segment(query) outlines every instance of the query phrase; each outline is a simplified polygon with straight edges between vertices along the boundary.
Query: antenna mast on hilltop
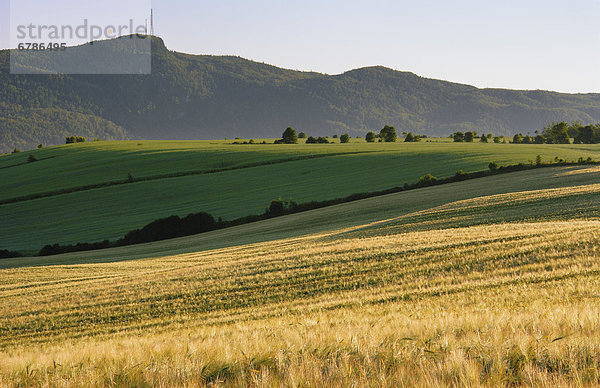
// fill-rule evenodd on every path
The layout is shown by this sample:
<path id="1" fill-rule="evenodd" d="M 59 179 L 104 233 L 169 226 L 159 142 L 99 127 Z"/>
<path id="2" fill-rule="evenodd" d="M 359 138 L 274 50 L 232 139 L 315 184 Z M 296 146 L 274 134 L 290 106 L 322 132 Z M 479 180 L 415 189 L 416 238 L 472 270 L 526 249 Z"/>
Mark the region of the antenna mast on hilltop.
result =
<path id="1" fill-rule="evenodd" d="M 150 30 L 150 35 L 153 36 L 154 36 L 154 32 L 153 15 L 153 8 L 151 8 L 151 13 Z"/>

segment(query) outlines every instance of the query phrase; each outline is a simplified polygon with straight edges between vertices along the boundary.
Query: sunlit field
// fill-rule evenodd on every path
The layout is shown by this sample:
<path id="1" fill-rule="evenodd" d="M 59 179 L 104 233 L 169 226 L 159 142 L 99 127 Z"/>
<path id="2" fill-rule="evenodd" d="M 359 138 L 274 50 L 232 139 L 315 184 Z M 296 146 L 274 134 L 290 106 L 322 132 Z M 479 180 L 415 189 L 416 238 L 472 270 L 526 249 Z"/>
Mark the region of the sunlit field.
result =
<path id="1" fill-rule="evenodd" d="M 583 166 L 526 171 L 389 195 L 185 238 L 137 246 L 44 258 L 13 259 L 0 261 L 0 383 L 9 386 L 347 386 L 591 386 L 600 385 L 600 197 L 600 169 Z"/>
<path id="2" fill-rule="evenodd" d="M 438 177 L 453 176 L 457 170 L 470 171 L 485 170 L 492 160 L 501 165 L 533 162 L 539 154 L 547 163 L 557 157 L 567 160 L 591 157 L 600 161 L 600 145 L 546 145 L 453 143 L 446 139 L 434 139 L 417 143 L 369 143 L 353 138 L 350 144 L 299 145 L 233 145 L 231 141 L 167 142 L 163 141 L 97 142 L 61 146 L 0 157 L 0 215 L 4 221 L 0 225 L 0 249 L 36 252 L 46 244 L 68 244 L 118 239 L 131 230 L 139 228 L 159 218 L 203 212 L 228 220 L 253 214 L 261 214 L 272 200 L 280 198 L 299 203 L 334 199 L 357 193 L 383 190 L 416 182 L 420 176 L 430 173 Z M 29 154 L 35 155 L 37 162 L 27 163 Z"/>

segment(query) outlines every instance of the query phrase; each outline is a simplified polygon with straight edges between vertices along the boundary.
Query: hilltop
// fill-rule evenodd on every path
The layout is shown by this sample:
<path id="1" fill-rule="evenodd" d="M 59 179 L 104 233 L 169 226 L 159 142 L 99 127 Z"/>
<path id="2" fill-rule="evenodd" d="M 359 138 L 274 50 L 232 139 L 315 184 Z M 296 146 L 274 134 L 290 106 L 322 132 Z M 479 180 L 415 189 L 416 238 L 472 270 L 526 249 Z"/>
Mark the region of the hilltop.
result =
<path id="1" fill-rule="evenodd" d="M 325 135 L 347 132 L 354 136 L 363 135 L 370 130 L 378 130 L 385 124 L 395 125 L 399 130 L 446 136 L 454 131 L 476 130 L 480 133 L 511 134 L 536 130 L 555 120 L 579 121 L 590 123 L 600 122 L 600 94 L 565 94 L 552 92 L 485 89 L 421 77 L 412 73 L 397 71 L 380 66 L 358 69 L 335 75 L 287 70 L 237 57 L 227 56 L 192 55 L 169 51 L 161 39 L 152 38 L 152 75 L 84 75 L 62 76 L 55 75 L 21 76 L 9 74 L 9 51 L 0 51 L 0 152 L 7 152 L 16 147 L 23 149 L 33 148 L 40 143 L 47 145 L 62 144 L 66 135 L 76 135 L 107 140 L 138 139 L 221 139 L 225 137 L 276 137 L 289 125 L 310 134 Z M 104 41 L 106 50 L 110 50 L 115 41 Z"/>

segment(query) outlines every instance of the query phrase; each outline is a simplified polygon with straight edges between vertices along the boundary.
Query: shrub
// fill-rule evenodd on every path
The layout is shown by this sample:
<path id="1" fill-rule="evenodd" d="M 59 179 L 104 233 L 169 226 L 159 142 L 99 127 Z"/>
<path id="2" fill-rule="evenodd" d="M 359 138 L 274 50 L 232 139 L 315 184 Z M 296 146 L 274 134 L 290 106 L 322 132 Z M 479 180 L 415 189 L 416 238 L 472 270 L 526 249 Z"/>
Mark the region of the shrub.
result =
<path id="1" fill-rule="evenodd" d="M 265 216 L 270 217 L 275 217 L 287 214 L 293 212 L 297 210 L 298 206 L 294 201 L 283 201 L 281 198 L 276 200 L 271 201 L 269 207 L 265 211 Z"/>
<path id="2" fill-rule="evenodd" d="M 367 142 L 371 143 L 375 142 L 375 141 L 377 137 L 375 133 L 371 131 L 366 134 L 365 139 Z"/>
<path id="3" fill-rule="evenodd" d="M 490 163 L 489 163 L 488 167 L 490 171 L 495 172 L 498 168 L 499 167 L 497 163 L 496 162 L 492 162 Z"/>
<path id="4" fill-rule="evenodd" d="M 121 239 L 116 243 L 119 245 L 129 245 L 157 241 L 207 232 L 216 229 L 218 225 L 214 218 L 209 213 L 197 213 L 190 214 L 183 219 L 177 216 L 173 216 L 154 221 L 148 224 L 141 229 L 134 230 L 129 232 Z"/>
<path id="5" fill-rule="evenodd" d="M 30 163 L 38 161 L 36 160 L 38 159 L 34 156 L 36 155 L 30 154 L 28 158 L 28 162 Z"/>
<path id="6" fill-rule="evenodd" d="M 464 141 L 467 142 L 473 142 L 474 140 L 475 135 L 474 132 L 469 132 L 471 131 L 467 132 L 466 132 L 464 136 Z"/>
<path id="7" fill-rule="evenodd" d="M 307 136 L 304 132 L 300 132 L 298 135 L 298 138 L 301 139 L 306 139 L 307 137 Z"/>
<path id="8" fill-rule="evenodd" d="M 420 177 L 419 180 L 419 185 L 422 186 L 429 186 L 434 184 L 437 182 L 437 178 L 431 174 L 427 174 L 425 175 Z"/>
<path id="9" fill-rule="evenodd" d="M 86 141 L 85 137 L 77 136 L 76 136 L 65 137 L 67 138 L 65 140 L 66 144 L 81 143 L 82 143 Z"/>
<path id="10" fill-rule="evenodd" d="M 347 134 L 343 134 L 342 136 L 341 134 L 340 141 L 342 143 L 349 143 L 350 139 L 350 136 Z"/>
<path id="11" fill-rule="evenodd" d="M 482 135 L 480 141 L 482 143 L 488 143 L 488 139 L 486 135 Z"/>
<path id="12" fill-rule="evenodd" d="M 279 216 L 284 214 L 285 212 L 285 207 L 283 202 L 280 198 L 279 200 L 272 200 L 266 212 L 266 214 L 270 215 L 271 216 Z"/>
<path id="13" fill-rule="evenodd" d="M 452 135 L 452 137 L 454 142 L 464 142 L 465 140 L 465 135 L 461 132 L 457 132 Z"/>
<path id="14" fill-rule="evenodd" d="M 541 155 L 537 155 L 536 158 L 535 164 L 538 166 L 542 165 L 543 161 L 542 162 L 542 157 Z"/>
<path id="15" fill-rule="evenodd" d="M 14 148 L 12 152 L 13 154 L 20 153 L 21 151 L 20 149 L 16 148 Z"/>
<path id="16" fill-rule="evenodd" d="M 462 180 L 466 178 L 467 174 L 462 170 L 457 170 L 455 174 L 455 178 L 458 180 Z"/>
<path id="17" fill-rule="evenodd" d="M 321 137 L 315 138 L 312 136 L 310 136 L 306 141 L 307 144 L 327 144 L 330 142 L 325 137 Z"/>
<path id="18" fill-rule="evenodd" d="M 388 142 L 396 142 L 397 140 L 397 134 L 395 128 L 391 126 L 386 125 L 380 132 L 380 137 L 383 141 Z"/>

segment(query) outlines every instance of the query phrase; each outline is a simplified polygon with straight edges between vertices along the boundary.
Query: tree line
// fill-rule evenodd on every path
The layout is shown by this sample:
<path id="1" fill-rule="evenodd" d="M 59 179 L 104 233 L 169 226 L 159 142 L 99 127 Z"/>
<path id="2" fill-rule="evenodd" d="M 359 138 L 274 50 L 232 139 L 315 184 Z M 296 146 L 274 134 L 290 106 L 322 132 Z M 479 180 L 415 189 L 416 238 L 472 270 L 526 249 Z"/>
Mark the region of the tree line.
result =
<path id="1" fill-rule="evenodd" d="M 319 137 L 308 136 L 303 132 L 297 133 L 292 127 L 288 127 L 283 133 L 281 139 L 276 140 L 274 144 L 297 144 L 299 139 L 306 139 L 305 144 L 327 144 L 331 143 L 328 137 L 319 136 Z M 378 141 L 381 142 L 396 142 L 398 139 L 398 135 L 395 128 L 386 124 L 379 132 L 378 134 L 372 131 L 368 132 L 365 137 L 366 142 L 371 143 Z M 420 135 L 414 135 L 411 133 L 403 133 L 405 142 L 416 142 L 421 141 L 422 138 L 426 138 L 428 136 Z M 350 143 L 350 134 L 346 133 L 339 136 L 340 143 Z M 338 138 L 338 135 L 334 135 L 333 138 Z"/>
<path id="2" fill-rule="evenodd" d="M 528 144 L 571 144 L 571 138 L 574 144 L 600 144 L 600 123 L 595 125 L 591 124 L 585 126 L 578 122 L 570 124 L 563 122 L 555 122 L 548 125 L 540 131 L 536 130 L 534 135 L 524 135 L 520 133 L 516 134 L 509 140 L 503 136 L 495 136 L 491 134 L 485 134 L 479 135 L 476 131 L 456 132 L 449 136 L 455 142 L 459 143 L 463 142 L 471 143 L 477 140 L 482 143 L 499 143 Z M 326 144 L 331 143 L 327 137 L 309 137 L 303 132 L 297 135 L 293 128 L 289 127 L 284 132 L 281 139 L 276 140 L 274 144 L 297 144 L 299 139 L 306 139 L 306 144 Z M 386 125 L 377 133 L 370 131 L 366 134 L 365 139 L 367 143 L 382 142 L 398 142 L 398 133 L 393 126 Z M 410 132 L 403 132 L 405 142 L 417 142 L 428 137 L 425 135 L 414 135 Z M 350 142 L 350 136 L 346 133 L 339 137 L 341 144 Z"/>
<path id="3" fill-rule="evenodd" d="M 600 124 L 583 125 L 578 122 L 570 124 L 564 122 L 555 122 L 546 126 L 542 131 L 536 130 L 534 135 L 524 135 L 521 133 L 515 134 L 510 142 L 514 144 L 571 144 L 571 139 L 573 139 L 573 144 L 596 144 L 600 143 Z M 486 143 L 492 141 L 495 143 L 507 143 L 507 139 L 502 136 L 494 136 L 491 134 L 479 136 L 474 130 L 467 132 L 455 132 L 450 137 L 456 142 L 474 142 L 475 139 L 479 138 L 481 142 Z"/>

